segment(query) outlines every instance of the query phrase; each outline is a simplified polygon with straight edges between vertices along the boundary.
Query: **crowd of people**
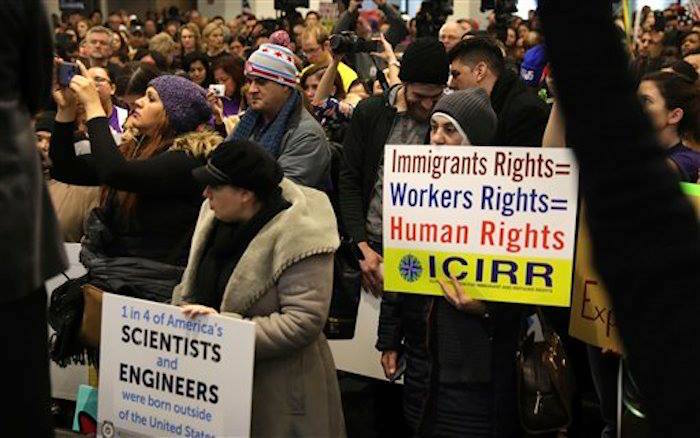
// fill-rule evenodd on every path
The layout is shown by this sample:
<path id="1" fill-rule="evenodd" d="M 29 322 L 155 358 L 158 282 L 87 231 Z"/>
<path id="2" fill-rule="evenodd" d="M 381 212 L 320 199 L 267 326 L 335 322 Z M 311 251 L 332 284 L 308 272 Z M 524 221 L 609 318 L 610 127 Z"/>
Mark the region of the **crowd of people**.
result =
<path id="1" fill-rule="evenodd" d="M 443 298 L 384 291 L 382 247 L 383 154 L 386 144 L 427 144 L 457 146 L 582 147 L 595 139 L 586 131 L 586 121 L 600 129 L 600 117 L 577 115 L 576 106 L 595 112 L 600 98 L 634 88 L 638 98 L 621 111 L 647 113 L 641 122 L 666 165 L 656 173 L 671 181 L 700 182 L 700 18 L 678 4 L 661 11 L 641 9 L 637 28 L 610 14 L 610 5 L 601 1 L 578 12 L 550 5 L 524 18 L 491 12 L 485 29 L 468 16 L 442 23 L 434 36 L 423 36 L 420 22 L 405 19 L 388 0 L 374 0 L 378 13 L 366 14 L 358 0 L 339 3 L 337 20 L 322 20 L 318 12 L 288 12 L 280 19 L 261 19 L 246 11 L 236 17 L 203 17 L 197 10 L 150 12 L 141 18 L 123 11 L 66 12 L 53 18 L 54 49 L 42 78 L 52 83 L 52 96 L 34 96 L 32 108 L 38 155 L 64 242 L 79 242 L 87 276 L 67 282 L 51 301 L 81 304 L 61 307 L 50 356 L 60 364 L 83 360 L 86 354 L 96 364 L 99 345 L 89 345 L 77 334 L 82 318 L 82 288 L 86 283 L 108 292 L 182 306 L 185 315 L 236 314 L 256 322 L 256 351 L 251 434 L 259 436 L 342 436 L 354 428 L 343 404 L 333 359 L 323 331 L 334 291 L 334 254 L 342 242 L 354 248 L 364 291 L 381 297 L 377 345 L 386 378 L 393 380 L 403 373 L 403 399 L 388 399 L 403 409 L 395 430 L 419 436 L 521 437 L 515 358 L 526 306 L 473 300 L 456 279 L 441 279 Z M 560 16 L 610 25 L 596 41 L 628 63 L 622 72 L 609 67 L 610 79 L 580 84 L 592 61 L 562 55 L 567 29 L 553 23 Z M 589 347 L 589 364 L 604 421 L 603 437 L 616 436 L 616 354 Z M 604 165 L 583 153 L 583 196 L 595 212 L 601 193 L 586 170 Z M 638 373 L 643 394 L 651 374 L 644 367 L 639 343 L 624 339 L 632 373 Z M 368 401 L 379 416 L 389 383 L 376 383 Z M 668 423 L 657 400 L 647 405 L 654 432 Z M 619 274 L 600 269 L 613 295 L 629 289 L 619 283 Z M 635 327 L 629 306 L 614 297 L 623 322 Z M 610 236 L 610 227 L 592 220 L 593 236 Z M 584 99 L 575 85 L 597 90 Z M 645 395 L 663 396 L 659 383 Z M 698 234 L 692 222 L 683 225 Z M 604 247 L 615 250 L 613 238 Z M 579 433 L 573 423 L 569 436 Z"/>

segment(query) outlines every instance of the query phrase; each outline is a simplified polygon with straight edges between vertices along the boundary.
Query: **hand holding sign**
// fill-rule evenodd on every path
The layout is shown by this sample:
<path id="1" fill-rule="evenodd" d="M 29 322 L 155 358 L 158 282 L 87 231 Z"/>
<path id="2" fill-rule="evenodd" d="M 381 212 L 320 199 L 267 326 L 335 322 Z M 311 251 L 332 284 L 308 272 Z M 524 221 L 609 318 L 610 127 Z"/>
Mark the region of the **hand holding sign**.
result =
<path id="1" fill-rule="evenodd" d="M 360 242 L 358 246 L 362 252 L 364 259 L 359 261 L 362 273 L 362 284 L 364 289 L 371 292 L 375 297 L 379 297 L 383 290 L 383 274 L 381 269 L 382 257 L 372 249 L 369 246 L 366 242 Z"/>
<path id="2" fill-rule="evenodd" d="M 214 314 L 219 313 L 214 309 L 210 307 L 201 305 L 193 304 L 188 304 L 181 307 L 184 315 L 188 317 L 193 319 L 198 316 L 203 315 Z"/>
<path id="3" fill-rule="evenodd" d="M 443 291 L 448 302 L 453 305 L 457 309 L 466 313 L 477 315 L 485 315 L 486 311 L 486 308 L 483 302 L 471 298 L 466 291 L 453 275 L 450 277 L 452 285 L 450 285 L 443 279 L 437 279 Z"/>

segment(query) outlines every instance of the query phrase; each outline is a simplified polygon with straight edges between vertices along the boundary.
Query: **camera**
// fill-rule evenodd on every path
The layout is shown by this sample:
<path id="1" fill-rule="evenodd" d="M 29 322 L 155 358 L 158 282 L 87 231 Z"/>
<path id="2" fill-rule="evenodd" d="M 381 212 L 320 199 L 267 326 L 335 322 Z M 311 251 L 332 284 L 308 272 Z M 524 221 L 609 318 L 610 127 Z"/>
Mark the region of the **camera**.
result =
<path id="1" fill-rule="evenodd" d="M 209 85 L 209 91 L 211 91 L 215 96 L 219 97 L 223 97 L 225 94 L 225 85 L 221 84 L 213 84 Z"/>
<path id="2" fill-rule="evenodd" d="M 62 62 L 59 66 L 57 74 L 57 77 L 59 85 L 64 88 L 68 87 L 73 77 L 80 74 L 80 70 L 77 64 L 74 63 Z"/>
<path id="3" fill-rule="evenodd" d="M 417 33 L 417 37 L 437 37 L 440 29 L 445 23 L 448 16 L 453 14 L 452 0 L 433 0 L 431 1 L 423 1 L 420 10 L 415 16 Z"/>
<path id="4" fill-rule="evenodd" d="M 344 55 L 348 54 L 361 53 L 382 52 L 382 48 L 379 41 L 370 40 L 372 41 L 365 40 L 359 37 L 353 31 L 344 31 L 339 34 L 335 34 L 331 36 L 329 41 L 331 50 L 335 54 Z"/>

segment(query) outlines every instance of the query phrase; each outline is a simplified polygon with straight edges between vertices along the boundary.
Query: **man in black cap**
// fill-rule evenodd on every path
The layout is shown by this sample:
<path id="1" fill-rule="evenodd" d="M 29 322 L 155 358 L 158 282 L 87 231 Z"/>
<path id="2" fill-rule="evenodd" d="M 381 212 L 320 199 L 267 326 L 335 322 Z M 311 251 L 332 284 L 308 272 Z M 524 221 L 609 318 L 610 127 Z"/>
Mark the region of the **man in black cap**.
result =
<path id="1" fill-rule="evenodd" d="M 374 96 L 359 103 L 354 112 L 351 124 L 344 142 L 344 158 L 340 171 L 339 182 L 340 216 L 344 233 L 352 239 L 361 253 L 360 264 L 364 289 L 378 296 L 383 290 L 382 251 L 382 184 L 384 148 L 386 144 L 424 144 L 430 127 L 429 118 L 434 106 L 442 96 L 448 79 L 449 65 L 448 58 L 443 45 L 435 39 L 420 38 L 407 48 L 403 56 L 399 77 L 402 83 L 393 87 L 381 96 Z M 382 363 L 388 376 L 396 374 L 397 358 L 395 354 L 382 355 Z M 403 424 L 403 415 L 399 412 L 392 412 L 382 412 L 382 424 Z M 381 389 L 381 384 L 377 384 L 377 394 L 390 400 L 398 394 L 388 394 L 397 390 L 392 385 Z M 379 349 L 383 351 L 395 351 L 399 349 L 397 345 L 383 345 Z M 396 294 L 384 294 L 383 303 L 397 299 Z M 377 410 L 385 404 L 378 399 L 374 401 Z M 386 433 L 397 434 L 397 429 L 393 428 Z"/>
<path id="2" fill-rule="evenodd" d="M 380 255 L 382 236 L 382 178 L 384 145 L 389 144 L 423 144 L 429 131 L 429 118 L 433 108 L 444 92 L 448 77 L 449 65 L 444 46 L 435 39 L 419 39 L 408 47 L 403 56 L 399 77 L 403 83 L 393 87 L 381 96 L 374 96 L 359 103 L 355 110 L 344 144 L 344 159 L 340 172 L 339 188 L 340 194 L 340 211 L 345 233 L 355 241 L 365 258 L 361 262 L 364 289 L 377 295 L 381 294 L 383 281 L 379 266 L 382 260 Z"/>

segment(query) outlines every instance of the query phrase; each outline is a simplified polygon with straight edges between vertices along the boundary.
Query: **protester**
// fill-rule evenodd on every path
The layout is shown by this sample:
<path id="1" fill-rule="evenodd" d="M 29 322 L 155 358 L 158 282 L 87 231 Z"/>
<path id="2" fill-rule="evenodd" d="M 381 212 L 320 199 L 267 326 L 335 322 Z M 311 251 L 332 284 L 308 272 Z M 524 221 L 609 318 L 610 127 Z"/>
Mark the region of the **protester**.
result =
<path id="1" fill-rule="evenodd" d="M 110 58 L 110 63 L 118 66 L 122 69 L 129 60 L 129 52 L 126 39 L 121 32 L 119 33 L 115 33 L 112 39 L 112 55 Z"/>
<path id="2" fill-rule="evenodd" d="M 41 163 L 50 197 L 56 214 L 61 235 L 66 242 L 79 242 L 84 234 L 84 224 L 89 212 L 99 204 L 99 187 L 86 187 L 66 184 L 50 178 L 51 161 L 49 157 L 49 146 L 54 123 L 55 111 L 45 111 L 38 116 L 35 122 L 35 131 L 37 138 L 37 149 L 40 153 Z"/>
<path id="3" fill-rule="evenodd" d="M 49 101 L 52 78 L 52 36 L 43 3 L 35 0 L 23 1 L 12 0 L 3 3 L 0 13 L 3 46 L 0 51 L 3 61 L 0 71 L 0 119 L 2 123 L 0 149 L 0 206 L 3 212 L 0 222 L 0 251 L 3 261 L 0 272 L 3 283 L 1 317 L 8 330 L 0 339 L 0 347 L 4 352 L 5 392 L 16 395 L 4 408 L 0 415 L 3 431 L 14 436 L 30 435 L 40 437 L 53 437 L 50 413 L 50 390 L 47 332 L 47 293 L 44 282 L 67 269 L 67 260 L 62 246 L 54 212 L 43 180 L 30 119 Z"/>
<path id="4" fill-rule="evenodd" d="M 345 436 L 345 428 L 333 358 L 322 331 L 328 312 L 331 297 L 333 254 L 339 244 L 334 213 L 326 195 L 284 179 L 281 167 L 261 146 L 245 140 L 226 141 L 213 153 L 206 166 L 194 170 L 195 177 L 205 189 L 206 200 L 202 205 L 192 245 L 192 257 L 180 284 L 173 291 L 173 303 L 180 306 L 188 317 L 218 313 L 252 320 L 256 327 L 255 360 L 252 403 L 251 436 Z M 301 399 L 304 408 L 288 410 Z"/>
<path id="5" fill-rule="evenodd" d="M 360 38 L 367 40 L 371 39 L 372 30 L 369 24 L 364 18 L 359 15 L 359 11 L 362 3 L 360 0 L 350 0 L 348 7 L 340 16 L 333 29 L 333 34 L 338 34 L 342 32 L 353 32 Z M 374 80 L 377 68 L 374 63 L 370 54 L 362 52 L 356 53 L 343 54 L 345 60 L 362 81 Z M 299 37 L 299 47 L 302 47 L 302 36 Z"/>
<path id="6" fill-rule="evenodd" d="M 158 28 L 155 20 L 153 19 L 147 19 L 144 23 L 144 28 L 145 36 L 149 39 L 155 36 L 158 32 Z"/>
<path id="7" fill-rule="evenodd" d="M 90 24 L 88 20 L 84 18 L 81 18 L 77 23 L 75 27 L 75 32 L 76 30 L 78 40 L 79 42 L 85 39 L 87 32 L 90 28 Z"/>
<path id="8" fill-rule="evenodd" d="M 700 48 L 700 32 L 694 31 L 687 34 L 683 39 L 681 46 L 681 54 L 683 57 L 687 56 L 692 53 L 696 53 Z"/>
<path id="9" fill-rule="evenodd" d="M 89 60 L 90 67 L 107 67 L 110 59 L 113 53 L 111 43 L 114 33 L 110 30 L 101 26 L 97 26 L 90 28 L 86 35 Z"/>
<path id="10" fill-rule="evenodd" d="M 363 284 L 366 290 L 379 295 L 382 291 L 382 275 L 380 270 L 382 233 L 381 221 L 383 150 L 385 144 L 422 144 L 428 133 L 429 127 L 428 119 L 435 104 L 443 94 L 448 74 L 448 64 L 444 46 L 436 40 L 419 39 L 404 52 L 400 76 L 402 84 L 389 90 L 382 96 L 375 96 L 361 102 L 355 109 L 352 121 L 344 142 L 344 159 L 340 174 L 340 208 L 345 230 L 364 255 L 364 260 L 360 261 L 363 273 Z"/>
<path id="11" fill-rule="evenodd" d="M 205 89 L 207 89 L 214 81 L 213 73 L 209 63 L 209 59 L 204 53 L 197 51 L 188 53 L 183 59 L 182 64 L 183 69 L 186 73 L 191 81 Z"/>
<path id="12" fill-rule="evenodd" d="M 229 52 L 233 55 L 239 56 L 244 59 L 247 59 L 247 52 L 249 48 L 246 44 L 246 39 L 240 36 L 233 38 L 230 44 L 230 48 Z"/>
<path id="13" fill-rule="evenodd" d="M 320 25 L 320 20 L 321 18 L 318 12 L 314 11 L 308 11 L 305 17 L 305 24 L 307 28 L 310 27 L 314 27 Z"/>
<path id="14" fill-rule="evenodd" d="M 188 256 L 189 245 L 200 202 L 198 185 L 191 175 L 191 170 L 203 164 L 209 154 L 222 139 L 210 132 L 193 132 L 201 124 L 209 120 L 211 114 L 202 89 L 184 78 L 166 75 L 155 78 L 150 82 L 145 96 L 136 101 L 132 124 L 140 133 L 135 140 L 116 146 L 93 82 L 85 77 L 86 72 L 81 65 L 82 75 L 74 76 L 69 87 L 53 92 L 58 108 L 55 127 L 51 140 L 50 157 L 53 163 L 51 174 L 55 179 L 71 184 L 102 186 L 101 205 L 88 218 L 85 237 L 82 242 L 81 260 L 89 272 L 85 278 L 72 281 L 76 284 L 89 283 L 108 292 L 158 301 L 169 301 L 173 287 L 179 282 Z M 78 100 L 85 106 L 91 151 L 89 156 L 77 156 L 71 140 Z M 56 344 L 69 346 L 61 354 L 55 353 L 54 358 L 60 361 L 83 351 L 70 341 L 62 340 Z"/>
<path id="15" fill-rule="evenodd" d="M 244 72 L 245 62 L 242 58 L 230 55 L 218 59 L 212 66 L 213 75 L 216 82 L 221 85 L 224 85 L 224 95 L 220 97 L 223 107 L 223 116 L 227 117 L 239 114 L 242 98 L 241 89 L 245 82 L 245 76 Z"/>
<path id="16" fill-rule="evenodd" d="M 245 73 L 248 84 L 246 98 L 249 108 L 242 117 L 240 122 L 229 139 L 248 139 L 257 142 L 279 162 L 286 177 L 300 184 L 317 188 L 325 188 L 329 180 L 330 151 L 322 128 L 309 112 L 304 108 L 301 93 L 296 89 L 298 72 L 292 60 L 293 55 L 287 48 L 270 44 L 263 44 L 246 62 Z"/>
<path id="17" fill-rule="evenodd" d="M 477 37 L 462 41 L 449 53 L 451 73 L 450 87 L 459 90 L 477 87 L 483 88 L 490 96 L 492 105 L 498 117 L 498 129 L 494 141 L 496 145 L 507 146 L 540 146 L 548 117 L 548 112 L 545 104 L 520 81 L 515 74 L 505 68 L 503 53 L 491 37 Z"/>
<path id="18" fill-rule="evenodd" d="M 307 27 L 302 36 L 302 49 L 308 60 L 311 65 L 307 68 L 318 65 L 326 66 L 331 63 L 332 57 L 329 40 L 329 36 L 323 28 L 319 27 Z M 354 70 L 345 64 L 341 62 L 338 65 L 338 71 L 341 76 L 346 93 L 350 85 L 358 77 Z M 304 70 L 300 74 L 304 74 Z"/>
<path id="19" fill-rule="evenodd" d="M 187 54 L 202 50 L 200 42 L 201 36 L 198 26 L 193 23 L 188 23 L 180 28 L 180 40 L 181 52 L 180 56 L 182 60 Z"/>
<path id="20" fill-rule="evenodd" d="M 95 9 L 90 15 L 90 26 L 101 26 L 103 23 L 103 19 L 101 11 L 99 9 Z"/>
<path id="21" fill-rule="evenodd" d="M 480 436 L 511 437 L 518 436 L 515 371 L 515 352 L 520 322 L 517 314 L 505 319 L 493 313 L 489 303 L 470 299 L 468 292 L 454 278 L 438 280 L 445 295 L 443 299 L 410 294 L 401 299 L 383 302 L 377 348 L 382 351 L 382 364 L 388 378 L 396 372 L 398 356 L 403 355 L 407 365 L 404 377 L 404 411 L 409 424 L 417 436 Z M 435 106 L 431 119 L 430 144 L 445 146 L 491 145 L 496 132 L 497 119 L 485 90 L 475 88 L 456 92 L 442 98 Z M 437 347 L 429 350 L 430 339 L 438 339 Z"/>
<path id="22" fill-rule="evenodd" d="M 454 22 L 450 22 L 443 25 L 440 29 L 438 36 L 441 43 L 445 46 L 445 50 L 448 52 L 460 41 L 461 41 L 464 34 L 466 33 L 462 27 L 458 23 Z"/>
<path id="23" fill-rule="evenodd" d="M 635 59 L 633 61 L 631 67 L 635 78 L 638 83 L 645 74 L 660 70 L 663 64 L 662 51 L 662 46 L 660 40 L 656 36 L 654 31 L 645 31 L 640 37 Z"/>
<path id="24" fill-rule="evenodd" d="M 176 45 L 171 36 L 168 33 L 162 32 L 151 38 L 149 42 L 149 51 L 159 53 L 166 61 L 166 67 L 160 69 L 163 71 L 169 71 L 172 69 L 176 50 Z"/>
<path id="25" fill-rule="evenodd" d="M 540 1 L 540 13 L 566 125 L 567 138 L 575 150 L 580 168 L 582 193 L 587 203 L 595 266 L 610 293 L 630 369 L 643 393 L 652 436 L 681 437 L 696 436 L 699 432 L 697 421 L 686 421 L 695 416 L 695 401 L 698 390 L 695 368 L 696 359 L 695 312 L 697 306 L 697 287 L 700 277 L 695 261 L 700 257 L 698 221 L 689 203 L 678 187 L 678 179 L 664 162 L 664 154 L 634 92 L 634 82 L 627 69 L 625 55 L 613 28 L 610 9 L 597 2 L 568 3 L 555 1 Z M 597 29 L 592 35 L 570 31 L 572 23 Z M 659 296 L 665 302 L 678 303 L 659 312 Z M 600 53 L 607 53 L 605 64 L 595 60 Z"/>
<path id="26" fill-rule="evenodd" d="M 212 64 L 220 57 L 227 55 L 226 46 L 224 43 L 224 27 L 216 23 L 210 23 L 203 29 L 202 35 L 207 55 L 211 64 Z"/>
<path id="27" fill-rule="evenodd" d="M 300 86 L 304 92 L 308 101 L 312 103 L 317 103 L 321 106 L 325 107 L 326 101 L 330 98 L 338 100 L 344 99 L 345 95 L 342 79 L 336 69 L 332 69 L 333 65 L 337 66 L 336 58 L 334 56 L 334 60 L 329 67 L 319 66 L 313 66 L 305 71 L 300 78 Z M 328 70 L 330 76 L 329 81 L 331 85 L 330 89 L 319 95 L 319 99 L 315 100 L 322 79 Z"/>
<path id="28" fill-rule="evenodd" d="M 116 87 L 107 70 L 101 67 L 94 67 L 87 70 L 87 77 L 93 81 L 98 92 L 102 107 L 108 119 L 111 132 L 116 143 L 120 143 L 121 135 L 123 131 L 123 125 L 128 115 L 128 110 L 120 107 L 113 103 L 113 97 L 116 91 Z"/>
<path id="29" fill-rule="evenodd" d="M 683 143 L 683 138 L 689 135 L 693 138 L 700 138 L 700 126 L 698 126 L 697 107 L 700 101 L 700 92 L 695 82 L 673 72 L 657 72 L 645 76 L 640 83 L 638 91 L 641 102 L 656 132 L 658 142 L 665 150 L 669 163 L 680 175 L 682 180 L 688 182 L 696 182 L 698 178 L 698 170 L 700 166 L 700 152 L 690 148 Z"/>

